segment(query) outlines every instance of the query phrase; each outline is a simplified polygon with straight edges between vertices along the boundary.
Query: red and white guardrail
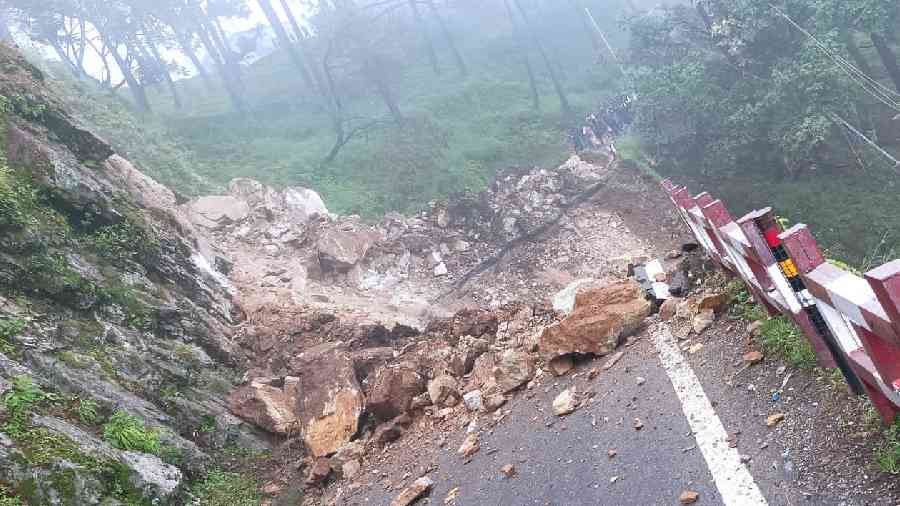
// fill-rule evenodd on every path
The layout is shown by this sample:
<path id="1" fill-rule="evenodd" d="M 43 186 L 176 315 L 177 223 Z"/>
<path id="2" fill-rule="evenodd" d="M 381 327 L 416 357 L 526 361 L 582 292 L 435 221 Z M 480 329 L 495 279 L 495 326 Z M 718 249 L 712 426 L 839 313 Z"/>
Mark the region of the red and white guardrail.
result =
<path id="1" fill-rule="evenodd" d="M 743 279 L 757 302 L 766 308 L 770 315 L 782 314 L 793 320 L 804 333 L 815 351 L 819 365 L 825 368 L 839 368 L 855 393 L 868 395 L 887 425 L 900 413 L 900 260 L 895 260 L 870 271 L 861 277 L 827 262 L 808 227 L 802 224 L 783 231 L 771 208 L 755 211 L 735 220 L 722 202 L 705 193 L 692 196 L 686 188 L 665 180 L 662 185 L 706 253 L 723 268 Z"/>

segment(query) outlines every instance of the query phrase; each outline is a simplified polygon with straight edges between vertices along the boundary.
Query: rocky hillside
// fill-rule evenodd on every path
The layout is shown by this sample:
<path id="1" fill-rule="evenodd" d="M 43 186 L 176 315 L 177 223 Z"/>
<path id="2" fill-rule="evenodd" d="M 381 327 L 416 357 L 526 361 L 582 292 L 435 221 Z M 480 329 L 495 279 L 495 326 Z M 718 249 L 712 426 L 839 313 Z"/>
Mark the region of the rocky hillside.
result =
<path id="1" fill-rule="evenodd" d="M 336 480 L 351 479 L 379 449 L 399 438 L 413 424 L 488 416 L 545 370 L 566 372 L 573 353 L 610 354 L 652 309 L 637 284 L 625 281 L 627 266 L 649 249 L 623 227 L 623 214 L 658 205 L 645 195 L 628 193 L 626 211 L 598 205 L 619 174 L 611 152 L 594 153 L 594 163 L 574 157 L 555 170 L 510 169 L 480 194 L 456 196 L 415 216 L 388 215 L 377 225 L 330 213 L 316 192 L 301 188 L 273 189 L 247 178 L 232 181 L 226 194 L 186 200 L 150 179 L 65 112 L 45 88 L 41 74 L 6 47 L 0 50 L 0 102 L 3 128 L 0 201 L 0 499 L 30 504 L 332 504 Z M 552 305 L 545 296 L 570 285 Z M 678 272 L 682 261 L 673 259 L 668 271 Z"/>
<path id="2" fill-rule="evenodd" d="M 192 481 L 202 481 L 219 451 L 231 447 L 263 450 L 269 445 L 251 428 L 227 412 L 223 400 L 239 373 L 234 367 L 243 361 L 242 350 L 235 345 L 232 328 L 235 321 L 232 286 L 214 267 L 220 264 L 188 222 L 174 211 L 179 201 L 174 193 L 144 176 L 103 141 L 74 121 L 46 91 L 41 73 L 6 46 L 0 50 L 0 315 L 0 497 L 15 497 L 27 504 L 187 503 Z"/>

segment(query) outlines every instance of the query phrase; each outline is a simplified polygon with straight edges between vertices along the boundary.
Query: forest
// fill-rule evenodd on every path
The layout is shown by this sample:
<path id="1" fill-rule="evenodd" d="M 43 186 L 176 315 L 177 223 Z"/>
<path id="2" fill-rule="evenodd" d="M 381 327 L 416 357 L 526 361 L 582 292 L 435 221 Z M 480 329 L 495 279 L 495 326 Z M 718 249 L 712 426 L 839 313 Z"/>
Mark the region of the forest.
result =
<path id="1" fill-rule="evenodd" d="M 483 189 L 499 169 L 555 165 L 570 155 L 566 133 L 615 97 L 635 96 L 635 123 L 619 142 L 621 153 L 638 167 L 721 195 L 737 215 L 757 206 L 772 205 L 788 220 L 804 220 L 817 229 L 831 256 L 864 266 L 892 256 L 900 244 L 896 161 L 900 136 L 900 74 L 897 3 L 889 0 L 697 0 L 674 2 L 615 0 L 277 0 L 5 0 L 0 3 L 0 37 L 13 38 L 48 75 L 73 110 L 149 174 L 187 196 L 213 192 L 234 177 L 250 176 L 276 186 L 303 185 L 320 191 L 333 210 L 374 218 L 394 210 L 409 212 L 458 191 Z"/>

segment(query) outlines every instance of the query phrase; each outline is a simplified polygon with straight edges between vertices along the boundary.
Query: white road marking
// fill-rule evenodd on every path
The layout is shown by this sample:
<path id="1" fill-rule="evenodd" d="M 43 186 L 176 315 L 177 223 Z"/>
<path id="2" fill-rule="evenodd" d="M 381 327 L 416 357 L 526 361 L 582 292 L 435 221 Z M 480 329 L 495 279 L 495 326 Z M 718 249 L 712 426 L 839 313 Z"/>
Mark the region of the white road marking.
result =
<path id="1" fill-rule="evenodd" d="M 740 456 L 736 448 L 730 448 L 726 440 L 727 434 L 720 420 L 716 414 L 697 377 L 690 366 L 685 360 L 674 338 L 666 325 L 660 324 L 650 329 L 662 364 L 676 392 L 697 444 L 703 455 L 725 506 L 751 506 L 768 504 L 746 466 L 740 462 Z"/>

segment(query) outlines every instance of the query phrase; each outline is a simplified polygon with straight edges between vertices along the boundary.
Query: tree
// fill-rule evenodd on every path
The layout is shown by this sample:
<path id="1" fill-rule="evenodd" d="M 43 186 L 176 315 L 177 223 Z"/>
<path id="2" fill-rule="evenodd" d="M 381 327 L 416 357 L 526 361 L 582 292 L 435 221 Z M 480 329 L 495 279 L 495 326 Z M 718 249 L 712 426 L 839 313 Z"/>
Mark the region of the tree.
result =
<path id="1" fill-rule="evenodd" d="M 434 0 L 426 0 L 432 14 L 438 22 L 438 24 L 443 34 L 454 57 L 454 60 L 462 76 L 465 77 L 468 75 L 468 69 L 460 51 L 457 47 L 453 37 L 443 18 L 435 5 Z"/>
<path id="2" fill-rule="evenodd" d="M 412 12 L 415 24 L 419 29 L 425 44 L 429 60 L 430 63 L 435 74 L 440 75 L 440 70 L 435 49 L 431 37 L 429 29 L 422 16 L 417 4 L 418 0 L 408 0 L 408 3 Z"/>
<path id="3" fill-rule="evenodd" d="M 529 19 L 528 13 L 523 8 L 520 0 L 513 0 L 520 13 L 527 31 L 530 35 L 535 46 L 538 50 L 544 62 L 560 102 L 562 112 L 566 116 L 572 116 L 572 110 L 560 80 L 557 75 L 552 62 L 548 54 Z"/>
<path id="4" fill-rule="evenodd" d="M 310 73 L 298 49 L 291 40 L 271 4 L 270 0 L 257 0 L 257 2 L 264 13 L 282 48 L 287 52 L 293 63 L 296 66 L 307 85 L 311 87 L 314 86 Z"/>
<path id="5" fill-rule="evenodd" d="M 526 43 L 525 42 L 515 18 L 514 12 L 508 0 L 503 0 L 513 31 L 515 38 L 517 42 L 519 51 L 522 56 L 523 63 L 526 69 L 532 101 L 532 105 L 535 110 L 540 110 L 540 97 L 533 69 L 531 65 Z"/>

